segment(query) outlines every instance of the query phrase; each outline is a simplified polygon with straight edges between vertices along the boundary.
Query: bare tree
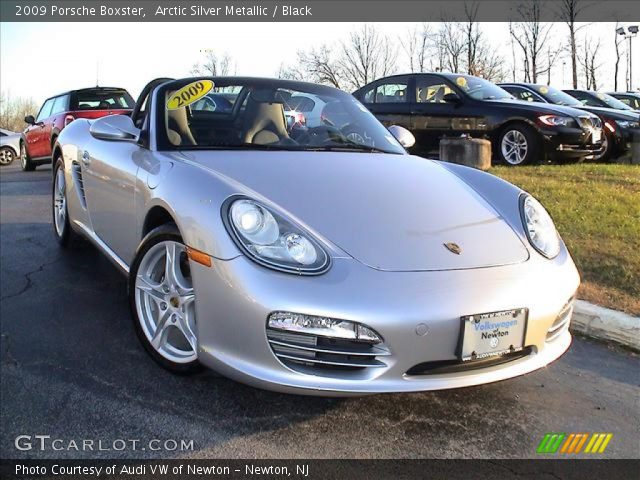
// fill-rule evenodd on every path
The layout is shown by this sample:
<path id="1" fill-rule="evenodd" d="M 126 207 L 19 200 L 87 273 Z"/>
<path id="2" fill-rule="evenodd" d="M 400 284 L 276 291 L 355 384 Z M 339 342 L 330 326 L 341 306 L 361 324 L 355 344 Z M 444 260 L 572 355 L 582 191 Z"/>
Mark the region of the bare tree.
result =
<path id="1" fill-rule="evenodd" d="M 479 5 L 477 2 L 465 3 L 465 9 L 466 21 L 464 25 L 466 58 L 466 70 L 468 74 L 481 77 L 491 81 L 500 81 L 504 80 L 504 75 L 503 66 L 504 60 L 500 55 L 496 53 L 496 49 L 487 42 L 479 23 L 476 21 Z"/>
<path id="2" fill-rule="evenodd" d="M 556 49 L 552 49 L 549 45 L 547 48 L 547 65 L 546 69 L 547 79 L 547 85 L 551 85 L 551 78 L 552 70 L 554 66 L 558 60 L 562 55 L 564 51 L 564 48 L 560 47 Z"/>
<path id="3" fill-rule="evenodd" d="M 230 56 L 225 51 L 220 58 L 213 50 L 203 50 L 204 56 L 202 63 L 201 61 L 193 65 L 191 72 L 194 75 L 226 76 L 231 74 L 232 66 L 232 61 Z"/>
<path id="4" fill-rule="evenodd" d="M 536 83 L 539 74 L 545 72 L 545 68 L 541 64 L 541 55 L 549 37 L 549 34 L 553 25 L 541 23 L 541 15 L 544 7 L 542 0 L 531 0 L 531 1 L 519 4 L 517 10 L 524 21 L 510 24 L 510 32 L 513 37 L 521 48 L 524 56 L 525 81 L 529 81 Z"/>
<path id="5" fill-rule="evenodd" d="M 11 97 L 7 91 L 0 94 L 0 128 L 16 132 L 24 131 L 26 125 L 23 118 L 27 115 L 36 115 L 38 106 L 32 98 L 16 97 Z"/>
<path id="6" fill-rule="evenodd" d="M 560 18 L 569 27 L 569 33 L 570 53 L 573 78 L 573 87 L 574 89 L 578 88 L 577 48 L 576 33 L 586 25 L 576 27 L 576 21 L 578 17 L 588 6 L 583 0 L 562 0 L 560 4 Z"/>
<path id="7" fill-rule="evenodd" d="M 344 84 L 344 74 L 341 66 L 334 52 L 335 48 L 325 44 L 307 51 L 298 51 L 298 66 L 297 70 L 300 74 L 300 78 L 307 79 L 316 83 L 327 84 L 341 89 Z"/>
<path id="8" fill-rule="evenodd" d="M 406 33 L 405 37 L 400 39 L 401 46 L 409 61 L 409 67 L 411 72 L 424 72 L 427 67 L 427 58 L 429 57 L 430 41 L 432 38 L 432 34 L 428 24 L 424 23 L 420 27 L 416 27 Z"/>
<path id="9" fill-rule="evenodd" d="M 597 72 L 601 65 L 600 63 L 596 63 L 596 61 L 600 47 L 600 39 L 594 44 L 592 39 L 585 35 L 583 56 L 577 60 L 582 68 L 585 79 L 585 88 L 589 90 L 598 90 L 597 76 Z"/>
<path id="10" fill-rule="evenodd" d="M 444 21 L 440 24 L 440 28 L 438 34 L 438 42 L 441 48 L 442 59 L 441 64 L 441 69 L 453 72 L 460 72 L 462 67 L 463 60 L 466 49 L 465 41 L 465 37 L 462 31 L 461 24 L 457 22 Z"/>
<path id="11" fill-rule="evenodd" d="M 619 66 L 621 58 L 622 53 L 620 47 L 620 46 L 624 41 L 624 37 L 617 33 L 617 30 L 620 24 L 616 23 L 615 42 L 615 52 L 616 56 L 614 66 L 614 91 L 618 91 L 618 84 Z"/>
<path id="12" fill-rule="evenodd" d="M 350 88 L 359 88 L 376 79 L 393 73 L 396 67 L 397 49 L 387 37 L 383 35 L 372 25 L 366 25 L 361 29 L 351 33 L 348 40 L 341 43 L 342 50 L 338 65 L 344 76 L 345 82 Z"/>

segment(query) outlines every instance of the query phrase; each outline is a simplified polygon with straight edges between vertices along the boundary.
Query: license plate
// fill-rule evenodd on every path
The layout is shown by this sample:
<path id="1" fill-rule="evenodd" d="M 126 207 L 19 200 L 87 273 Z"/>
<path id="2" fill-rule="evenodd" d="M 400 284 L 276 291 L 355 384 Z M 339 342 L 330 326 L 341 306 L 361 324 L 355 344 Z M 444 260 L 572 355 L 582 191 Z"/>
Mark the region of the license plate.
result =
<path id="1" fill-rule="evenodd" d="M 462 361 L 468 361 L 503 355 L 512 352 L 522 351 L 524 344 L 528 311 L 524 308 L 511 310 L 471 315 L 461 317 L 461 335 L 459 345 L 459 356 Z"/>
<path id="2" fill-rule="evenodd" d="M 592 131 L 592 143 L 600 143 L 601 141 L 601 130 L 597 129 L 596 129 Z"/>

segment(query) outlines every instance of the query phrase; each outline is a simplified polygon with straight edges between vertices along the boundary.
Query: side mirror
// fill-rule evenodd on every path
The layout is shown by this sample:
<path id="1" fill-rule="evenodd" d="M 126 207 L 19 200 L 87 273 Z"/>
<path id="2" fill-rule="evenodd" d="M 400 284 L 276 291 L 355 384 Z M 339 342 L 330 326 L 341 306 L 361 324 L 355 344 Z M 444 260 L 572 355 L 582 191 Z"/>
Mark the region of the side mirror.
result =
<path id="1" fill-rule="evenodd" d="M 459 96 L 455 93 L 449 93 L 445 95 L 444 94 L 443 101 L 447 103 L 458 104 L 462 103 L 462 102 Z"/>
<path id="2" fill-rule="evenodd" d="M 116 141 L 127 141 L 136 142 L 139 138 L 141 131 L 134 124 L 132 119 L 126 115 L 112 115 L 96 119 L 91 125 L 89 130 L 91 135 L 96 139 Z"/>
<path id="3" fill-rule="evenodd" d="M 412 147 L 415 143 L 415 138 L 413 134 L 408 130 L 403 127 L 396 125 L 392 125 L 388 127 L 389 131 L 394 137 L 404 148 L 408 148 Z"/>
<path id="4" fill-rule="evenodd" d="M 30 125 L 34 125 L 35 123 L 35 117 L 34 119 L 33 115 L 26 115 L 24 119 L 25 123 L 29 124 Z"/>

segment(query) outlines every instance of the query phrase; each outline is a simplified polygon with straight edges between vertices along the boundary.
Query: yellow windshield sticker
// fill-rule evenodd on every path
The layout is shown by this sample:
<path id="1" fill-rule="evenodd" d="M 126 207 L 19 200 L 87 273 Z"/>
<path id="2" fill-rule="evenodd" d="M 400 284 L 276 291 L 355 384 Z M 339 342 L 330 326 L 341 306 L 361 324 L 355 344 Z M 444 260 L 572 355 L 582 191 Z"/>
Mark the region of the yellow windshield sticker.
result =
<path id="1" fill-rule="evenodd" d="M 212 80 L 199 80 L 194 82 L 193 82 L 172 93 L 166 105 L 167 110 L 175 110 L 190 105 L 204 96 L 215 86 Z"/>
<path id="2" fill-rule="evenodd" d="M 467 83 L 466 79 L 463 77 L 457 77 L 456 82 L 457 85 L 461 87 L 466 87 Z"/>
<path id="3" fill-rule="evenodd" d="M 548 89 L 547 87 L 543 86 L 541 88 L 540 86 L 539 92 L 543 94 L 547 94 L 549 90 Z"/>

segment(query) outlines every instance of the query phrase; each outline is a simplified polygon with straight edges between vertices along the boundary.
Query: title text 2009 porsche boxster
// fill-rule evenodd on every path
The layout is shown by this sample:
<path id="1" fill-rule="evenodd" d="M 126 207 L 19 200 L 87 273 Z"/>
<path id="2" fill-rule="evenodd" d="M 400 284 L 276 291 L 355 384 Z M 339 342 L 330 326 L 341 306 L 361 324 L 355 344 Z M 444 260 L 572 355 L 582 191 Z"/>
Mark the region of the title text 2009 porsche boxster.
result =
<path id="1" fill-rule="evenodd" d="M 531 372 L 557 359 L 572 342 L 568 327 L 579 278 L 571 258 L 546 211 L 531 195 L 485 172 L 408 155 L 403 147 L 412 145 L 412 135 L 398 126 L 387 129 L 353 97 L 334 88 L 292 81 L 228 77 L 153 81 L 144 89 L 132 115 L 73 121 L 61 134 L 56 145 L 52 200 L 55 234 L 63 246 L 77 233 L 89 239 L 127 275 L 133 323 L 141 342 L 154 359 L 171 371 L 190 372 L 203 365 L 250 385 L 287 392 L 338 395 L 444 389 L 492 382 Z M 302 96 L 324 105 L 321 114 L 308 119 L 295 110 Z M 226 102 L 197 102 L 208 94 Z"/>

